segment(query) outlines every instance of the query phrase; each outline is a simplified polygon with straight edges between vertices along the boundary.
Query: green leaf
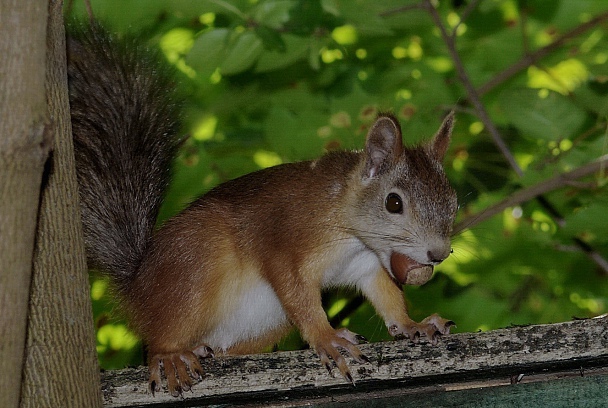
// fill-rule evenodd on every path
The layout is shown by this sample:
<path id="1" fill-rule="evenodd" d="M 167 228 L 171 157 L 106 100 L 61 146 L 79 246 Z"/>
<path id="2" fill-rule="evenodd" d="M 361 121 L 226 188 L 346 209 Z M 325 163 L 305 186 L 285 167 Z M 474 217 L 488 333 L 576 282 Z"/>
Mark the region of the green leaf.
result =
<path id="1" fill-rule="evenodd" d="M 567 234 L 573 234 L 579 236 L 589 235 L 589 240 L 596 243 L 600 242 L 604 243 L 608 242 L 608 218 L 607 213 L 608 201 L 605 196 L 603 200 L 598 200 L 587 206 L 569 215 L 566 219 L 565 227 L 563 232 Z"/>
<path id="2" fill-rule="evenodd" d="M 479 36 L 488 36 L 499 31 L 506 27 L 506 23 L 500 10 L 493 8 L 489 10 L 482 10 L 480 6 L 474 10 L 469 16 L 466 21 L 466 24 L 472 35 Z"/>
<path id="3" fill-rule="evenodd" d="M 524 13 L 528 16 L 543 22 L 550 22 L 553 18 L 557 12 L 560 6 L 561 1 L 553 0 L 518 0 L 517 2 L 520 9 L 522 13 Z"/>
<path id="4" fill-rule="evenodd" d="M 291 161 L 298 159 L 314 159 L 323 153 L 324 147 L 326 140 L 317 135 L 317 130 L 327 123 L 327 116 L 320 112 L 310 110 L 310 108 L 297 111 L 297 114 L 293 111 L 286 109 L 282 105 L 274 103 L 278 106 L 273 106 L 270 110 L 265 126 L 266 138 L 270 145 L 271 149 L 277 152 L 279 156 L 284 157 Z M 303 97 L 296 103 L 301 105 L 307 99 L 305 94 L 301 92 L 295 92 L 292 94 L 294 98 Z"/>
<path id="5" fill-rule="evenodd" d="M 286 48 L 286 43 L 281 34 L 275 30 L 263 25 L 261 25 L 255 28 L 256 35 L 262 39 L 265 49 L 272 51 L 276 50 L 280 52 L 285 52 Z"/>
<path id="6" fill-rule="evenodd" d="M 244 20 L 247 20 L 247 15 L 243 11 L 247 6 L 247 1 L 235 0 L 204 0 L 200 1 L 202 9 L 208 12 L 213 12 L 235 16 Z"/>
<path id="7" fill-rule="evenodd" d="M 337 0 L 321 0 L 321 5 L 324 11 L 335 16 L 339 16 L 340 14 L 339 8 Z"/>
<path id="8" fill-rule="evenodd" d="M 324 46 L 324 42 L 313 38 L 311 42 L 309 51 L 308 56 L 308 62 L 311 68 L 316 71 L 319 71 L 321 67 L 321 54 L 320 56 L 321 51 Z"/>
<path id="9" fill-rule="evenodd" d="M 349 1 L 340 3 L 340 9 L 341 15 L 349 24 L 353 25 L 360 34 L 372 36 L 387 36 L 393 34 L 391 27 L 387 23 L 386 18 L 379 16 L 382 11 L 386 10 L 386 6 L 381 2 L 371 2 Z"/>
<path id="10" fill-rule="evenodd" d="M 125 31 L 137 31 L 147 26 L 166 11 L 167 5 L 165 1 L 161 0 L 134 0 L 130 1 L 116 0 L 108 0 L 106 1 L 97 1 L 92 5 L 95 17 L 98 21 L 102 21 L 114 29 Z M 74 2 L 73 4 L 75 9 L 81 9 L 84 13 L 84 6 L 85 2 Z M 139 18 L 132 18 L 135 14 Z"/>
<path id="11" fill-rule="evenodd" d="M 574 94 L 579 102 L 588 109 L 595 112 L 599 115 L 605 117 L 608 115 L 608 81 L 599 81 L 595 79 L 589 81 L 584 85 L 577 89 Z"/>
<path id="12" fill-rule="evenodd" d="M 262 52 L 263 48 L 263 42 L 253 31 L 245 31 L 237 34 L 235 39 L 232 40 L 228 48 L 226 56 L 224 60 L 220 65 L 220 71 L 222 75 L 228 76 L 240 73 L 250 68 L 256 61 Z"/>
<path id="13" fill-rule="evenodd" d="M 321 4 L 320 0 L 307 0 L 305 1 L 298 1 L 294 7 L 290 11 L 289 21 L 285 24 L 285 28 L 291 33 L 299 35 L 310 35 L 318 31 L 320 27 L 331 30 L 334 26 L 338 25 L 335 15 L 325 13 Z"/>
<path id="14" fill-rule="evenodd" d="M 305 59 L 308 54 L 310 41 L 308 37 L 303 37 L 287 34 L 282 36 L 285 45 L 283 53 L 279 50 L 263 52 L 259 59 L 256 66 L 256 71 L 261 73 L 284 68 L 292 64 L 301 59 Z"/>
<path id="15" fill-rule="evenodd" d="M 289 20 L 290 10 L 298 3 L 294 0 L 276 0 L 272 1 L 261 2 L 255 9 L 252 16 L 255 21 L 271 28 L 277 29 L 282 28 L 285 23 Z"/>
<path id="16" fill-rule="evenodd" d="M 231 30 L 224 28 L 215 29 L 205 32 L 195 39 L 193 46 L 186 58 L 186 62 L 195 69 L 203 76 L 207 76 L 214 72 L 215 70 L 223 60 L 227 52 L 226 48 Z"/>
<path id="17" fill-rule="evenodd" d="M 539 91 L 531 89 L 515 89 L 503 92 L 499 99 L 501 107 L 509 121 L 521 132 L 523 136 L 546 140 L 559 140 L 572 137 L 580 130 L 586 119 L 586 112 L 566 97 L 554 92 L 549 92 L 545 98 L 539 96 Z"/>

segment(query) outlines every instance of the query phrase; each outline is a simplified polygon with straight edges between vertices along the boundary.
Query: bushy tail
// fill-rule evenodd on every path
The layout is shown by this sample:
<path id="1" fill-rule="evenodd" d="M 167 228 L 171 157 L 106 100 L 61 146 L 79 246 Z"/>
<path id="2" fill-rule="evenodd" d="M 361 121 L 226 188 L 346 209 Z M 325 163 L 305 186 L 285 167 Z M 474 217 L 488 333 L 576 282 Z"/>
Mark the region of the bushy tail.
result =
<path id="1" fill-rule="evenodd" d="M 72 127 L 86 247 L 89 264 L 113 277 L 119 288 L 127 284 L 136 270 L 149 243 L 170 174 L 170 168 L 178 146 L 179 108 L 174 99 L 175 88 L 170 69 L 160 56 L 133 40 L 115 38 L 96 25 L 86 26 L 72 24 L 68 29 L 68 72 Z"/>

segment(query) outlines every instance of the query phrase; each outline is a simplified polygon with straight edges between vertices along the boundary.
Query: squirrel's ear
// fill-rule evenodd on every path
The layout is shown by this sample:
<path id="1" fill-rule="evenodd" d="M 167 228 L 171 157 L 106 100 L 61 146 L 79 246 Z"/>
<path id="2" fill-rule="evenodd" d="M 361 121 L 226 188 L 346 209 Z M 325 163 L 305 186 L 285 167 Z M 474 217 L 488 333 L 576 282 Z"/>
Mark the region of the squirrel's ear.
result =
<path id="1" fill-rule="evenodd" d="M 455 119 L 454 116 L 454 111 L 451 111 L 446 117 L 443 122 L 441 126 L 435 135 L 430 144 L 431 152 L 434 158 L 440 162 L 443 161 L 445 155 L 447 151 L 450 141 Z"/>
<path id="2" fill-rule="evenodd" d="M 401 128 L 396 118 L 390 115 L 383 115 L 378 117 L 368 132 L 365 150 L 365 178 L 372 178 L 382 173 L 388 166 L 397 161 L 403 150 Z"/>

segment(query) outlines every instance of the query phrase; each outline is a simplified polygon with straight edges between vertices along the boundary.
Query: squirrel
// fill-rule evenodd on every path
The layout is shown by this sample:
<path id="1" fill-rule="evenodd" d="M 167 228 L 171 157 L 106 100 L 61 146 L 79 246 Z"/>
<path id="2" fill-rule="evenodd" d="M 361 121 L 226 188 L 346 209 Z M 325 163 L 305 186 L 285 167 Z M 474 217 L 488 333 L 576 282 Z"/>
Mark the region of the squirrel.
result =
<path id="1" fill-rule="evenodd" d="M 131 324 L 148 347 L 149 387 L 152 393 L 160 391 L 164 374 L 169 392 L 177 397 L 204 374 L 198 357 L 253 353 L 277 342 L 295 326 L 330 372 L 334 363 L 346 380 L 355 383 L 341 350 L 358 362 L 368 361 L 357 346 L 361 337 L 345 328 L 331 328 L 321 302 L 322 290 L 345 286 L 357 289 L 372 303 L 393 337 L 416 340 L 424 335 L 434 344 L 441 335 L 448 334 L 454 322 L 434 314 L 418 323 L 408 316 L 401 286 L 405 284 L 421 285 L 430 279 L 434 268 L 451 254 L 450 237 L 458 202 L 441 164 L 449 145 L 455 117 L 450 112 L 431 141 L 410 148 L 403 145 L 400 124 L 392 114 L 380 114 L 368 130 L 364 150 L 328 152 L 317 160 L 283 164 L 244 175 L 211 189 L 155 231 L 155 222 L 179 145 L 180 107 L 175 98 L 175 82 L 159 56 L 134 41 L 114 37 L 98 26 L 86 29 L 71 29 L 67 44 L 71 115 L 84 233 L 89 264 L 111 276 Z"/>

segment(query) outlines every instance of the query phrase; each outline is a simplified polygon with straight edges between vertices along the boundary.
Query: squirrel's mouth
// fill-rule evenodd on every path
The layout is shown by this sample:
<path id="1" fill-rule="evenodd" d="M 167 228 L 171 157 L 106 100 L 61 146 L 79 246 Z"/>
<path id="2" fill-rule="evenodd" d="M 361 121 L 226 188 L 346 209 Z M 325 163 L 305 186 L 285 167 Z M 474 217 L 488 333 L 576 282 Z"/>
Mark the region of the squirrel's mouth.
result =
<path id="1" fill-rule="evenodd" d="M 433 271 L 433 265 L 421 264 L 407 256 L 397 252 L 392 252 L 390 259 L 390 264 L 391 272 L 397 283 L 401 285 L 405 284 L 410 285 L 421 285 L 427 282 L 431 278 Z"/>

